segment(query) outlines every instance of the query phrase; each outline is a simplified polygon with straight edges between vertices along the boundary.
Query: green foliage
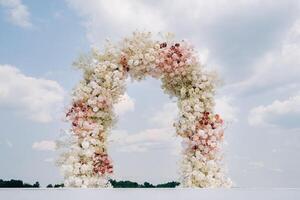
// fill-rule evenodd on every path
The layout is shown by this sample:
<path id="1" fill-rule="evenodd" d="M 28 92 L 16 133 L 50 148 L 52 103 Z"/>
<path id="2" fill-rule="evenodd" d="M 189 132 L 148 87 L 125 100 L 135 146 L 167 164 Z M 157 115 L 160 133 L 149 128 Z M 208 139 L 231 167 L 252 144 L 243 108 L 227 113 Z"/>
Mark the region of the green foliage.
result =
<path id="1" fill-rule="evenodd" d="M 172 181 L 172 182 L 165 183 L 163 184 L 159 184 L 155 186 L 158 188 L 175 188 L 176 186 L 180 186 L 178 185 L 181 183 L 177 182 Z"/>
<path id="2" fill-rule="evenodd" d="M 110 180 L 111 185 L 115 188 L 138 188 L 139 186 L 139 184 L 135 182 L 127 181 L 122 181 Z"/>
<path id="3" fill-rule="evenodd" d="M 46 186 L 48 187 L 46 188 L 60 188 L 64 187 L 64 184 L 55 184 L 54 186 L 51 184 L 50 184 Z"/>
<path id="4" fill-rule="evenodd" d="M 144 186 L 143 184 L 142 187 L 147 188 L 153 188 L 156 187 L 151 184 L 147 182 L 144 182 Z"/>
<path id="5" fill-rule="evenodd" d="M 8 181 L 3 181 L 5 180 L 0 179 L 0 188 L 39 188 L 40 186 L 39 182 L 37 182 L 32 185 L 27 183 L 22 183 L 24 182 L 20 180 L 16 180 L 12 179 Z"/>
<path id="6" fill-rule="evenodd" d="M 41 187 L 40 186 L 39 182 L 36 182 L 33 186 L 33 187 L 37 188 Z"/>
<path id="7" fill-rule="evenodd" d="M 179 182 L 174 182 L 174 181 L 166 183 L 155 185 L 153 185 L 147 182 L 145 182 L 142 185 L 135 182 L 129 181 L 118 181 L 111 179 L 110 181 L 111 185 L 115 188 L 174 188 L 179 185 Z"/>
<path id="8" fill-rule="evenodd" d="M 64 186 L 63 182 L 62 184 L 56 184 L 55 183 L 54 188 L 63 188 Z"/>

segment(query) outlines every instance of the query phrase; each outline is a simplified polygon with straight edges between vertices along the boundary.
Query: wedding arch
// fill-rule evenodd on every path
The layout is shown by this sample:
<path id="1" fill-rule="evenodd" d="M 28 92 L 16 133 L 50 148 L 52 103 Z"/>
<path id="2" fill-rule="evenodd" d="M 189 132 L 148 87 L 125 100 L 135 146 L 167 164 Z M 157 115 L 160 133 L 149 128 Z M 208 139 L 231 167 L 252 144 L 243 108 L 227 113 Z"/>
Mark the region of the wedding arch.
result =
<path id="1" fill-rule="evenodd" d="M 94 48 L 89 55 L 80 57 L 74 65 L 83 70 L 83 78 L 74 90 L 72 96 L 72 103 L 66 114 L 67 119 L 71 122 L 71 132 L 65 145 L 65 149 L 58 162 L 65 179 L 64 183 L 66 187 L 110 187 L 109 178 L 113 171 L 113 164 L 107 152 L 107 136 L 116 121 L 116 117 L 114 113 L 114 107 L 126 90 L 125 80 L 129 77 L 134 80 L 143 80 L 147 75 L 161 80 L 164 92 L 171 96 L 177 98 L 179 111 L 178 118 L 174 123 L 177 135 L 182 137 L 184 146 L 181 165 L 181 187 L 231 187 L 231 180 L 225 176 L 222 161 L 222 142 L 224 137 L 223 120 L 219 115 L 214 113 L 214 94 L 217 80 L 215 73 L 205 71 L 197 57 L 197 53 L 190 44 L 183 40 L 176 42 L 172 37 L 166 36 L 156 40 L 150 32 L 134 32 L 131 36 L 124 39 L 116 45 L 108 42 L 102 54 Z"/>

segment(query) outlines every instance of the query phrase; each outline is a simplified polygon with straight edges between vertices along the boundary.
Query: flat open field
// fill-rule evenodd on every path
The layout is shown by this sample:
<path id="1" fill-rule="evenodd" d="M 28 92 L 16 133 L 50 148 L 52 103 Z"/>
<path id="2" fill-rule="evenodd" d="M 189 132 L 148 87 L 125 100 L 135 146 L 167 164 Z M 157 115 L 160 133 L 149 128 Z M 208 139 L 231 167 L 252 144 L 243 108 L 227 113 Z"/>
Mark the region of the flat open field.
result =
<path id="1" fill-rule="evenodd" d="M 205 199 L 206 200 L 217 200 L 221 199 L 234 200 L 238 199 L 247 200 L 298 200 L 300 199 L 300 188 L 279 188 L 257 189 L 240 188 L 228 189 L 183 189 L 177 188 L 179 189 L 0 189 L 0 200 L 48 200 L 52 199 L 59 200 L 65 200 L 69 199 L 74 200 L 84 199 L 87 200 L 97 199 L 118 200 L 116 199 L 129 200 L 154 200 L 159 199 L 168 200 L 181 199 L 186 200 L 190 199 L 197 200 Z"/>

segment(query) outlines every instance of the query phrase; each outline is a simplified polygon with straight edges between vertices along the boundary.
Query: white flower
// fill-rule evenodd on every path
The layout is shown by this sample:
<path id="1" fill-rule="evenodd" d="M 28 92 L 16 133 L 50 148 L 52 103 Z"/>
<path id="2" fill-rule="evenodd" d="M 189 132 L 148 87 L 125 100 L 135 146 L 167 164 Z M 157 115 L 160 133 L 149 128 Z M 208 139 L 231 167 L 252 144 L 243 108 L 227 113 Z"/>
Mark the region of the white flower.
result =
<path id="1" fill-rule="evenodd" d="M 199 134 L 199 136 L 203 137 L 205 135 L 205 131 L 201 129 L 199 129 L 197 133 Z"/>
<path id="2" fill-rule="evenodd" d="M 69 179 L 65 179 L 64 182 L 64 187 L 70 187 L 71 185 L 70 180 Z"/>
<path id="3" fill-rule="evenodd" d="M 197 104 L 194 106 L 194 110 L 197 112 L 202 112 L 205 110 L 198 104 Z"/>
<path id="4" fill-rule="evenodd" d="M 138 66 L 139 64 L 139 60 L 135 60 L 134 63 L 135 66 Z"/>
<path id="5" fill-rule="evenodd" d="M 97 89 L 95 88 L 99 87 L 97 83 L 95 81 L 91 81 L 90 84 L 93 89 Z"/>
<path id="6" fill-rule="evenodd" d="M 77 176 L 74 180 L 74 183 L 76 187 L 81 187 L 82 185 L 82 180 L 79 178 Z"/>
<path id="7" fill-rule="evenodd" d="M 115 64 L 112 64 L 110 65 L 112 69 L 117 69 L 119 67 Z"/>
<path id="8" fill-rule="evenodd" d="M 97 107 L 93 107 L 93 111 L 96 112 L 98 112 L 99 108 Z"/>
<path id="9" fill-rule="evenodd" d="M 90 148 L 86 148 L 88 149 L 83 150 L 82 154 L 86 156 L 87 157 L 92 157 L 94 153 L 94 150 Z"/>
<path id="10" fill-rule="evenodd" d="M 107 180 L 106 180 L 103 178 L 98 178 L 97 181 L 97 185 L 102 186 L 102 187 L 106 185 L 107 184 Z"/>
<path id="11" fill-rule="evenodd" d="M 63 165 L 62 164 L 61 169 L 62 174 L 68 175 L 73 173 L 73 166 L 71 165 Z"/>
<path id="12" fill-rule="evenodd" d="M 66 163 L 71 164 L 77 162 L 78 160 L 75 156 L 71 155 L 68 157 L 68 158 Z"/>
<path id="13" fill-rule="evenodd" d="M 90 170 L 91 170 L 89 166 L 85 164 L 83 164 L 80 168 L 81 173 L 83 173 L 83 174 L 89 171 Z"/>
<path id="14" fill-rule="evenodd" d="M 131 58 L 129 61 L 128 59 L 128 64 L 129 66 L 133 65 L 133 61 L 134 62 Z"/>
<path id="15" fill-rule="evenodd" d="M 81 144 L 84 149 L 88 149 L 90 145 L 90 143 L 88 141 L 84 140 Z"/>

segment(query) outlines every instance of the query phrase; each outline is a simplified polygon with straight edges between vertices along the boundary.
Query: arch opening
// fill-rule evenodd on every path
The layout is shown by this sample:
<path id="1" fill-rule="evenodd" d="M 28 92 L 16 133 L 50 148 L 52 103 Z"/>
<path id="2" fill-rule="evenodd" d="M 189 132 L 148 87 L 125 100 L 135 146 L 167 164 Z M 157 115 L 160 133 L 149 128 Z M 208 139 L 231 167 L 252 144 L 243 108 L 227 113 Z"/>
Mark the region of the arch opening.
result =
<path id="1" fill-rule="evenodd" d="M 139 82 L 127 83 L 126 96 L 128 97 L 123 98 L 119 104 L 123 111 L 121 111 L 117 104 L 114 112 L 118 113 L 118 119 L 108 138 L 108 151 L 114 165 L 114 173 L 111 179 L 122 180 L 128 180 L 140 183 L 149 182 L 153 184 L 167 183 L 173 181 L 179 182 L 179 174 L 178 176 L 181 147 L 181 137 L 175 135 L 176 131 L 173 124 L 178 114 L 176 102 L 176 98 L 171 99 L 161 90 L 161 81 L 147 76 L 146 80 Z M 124 113 L 124 107 L 131 104 L 134 101 L 134 109 L 129 109 Z"/>

